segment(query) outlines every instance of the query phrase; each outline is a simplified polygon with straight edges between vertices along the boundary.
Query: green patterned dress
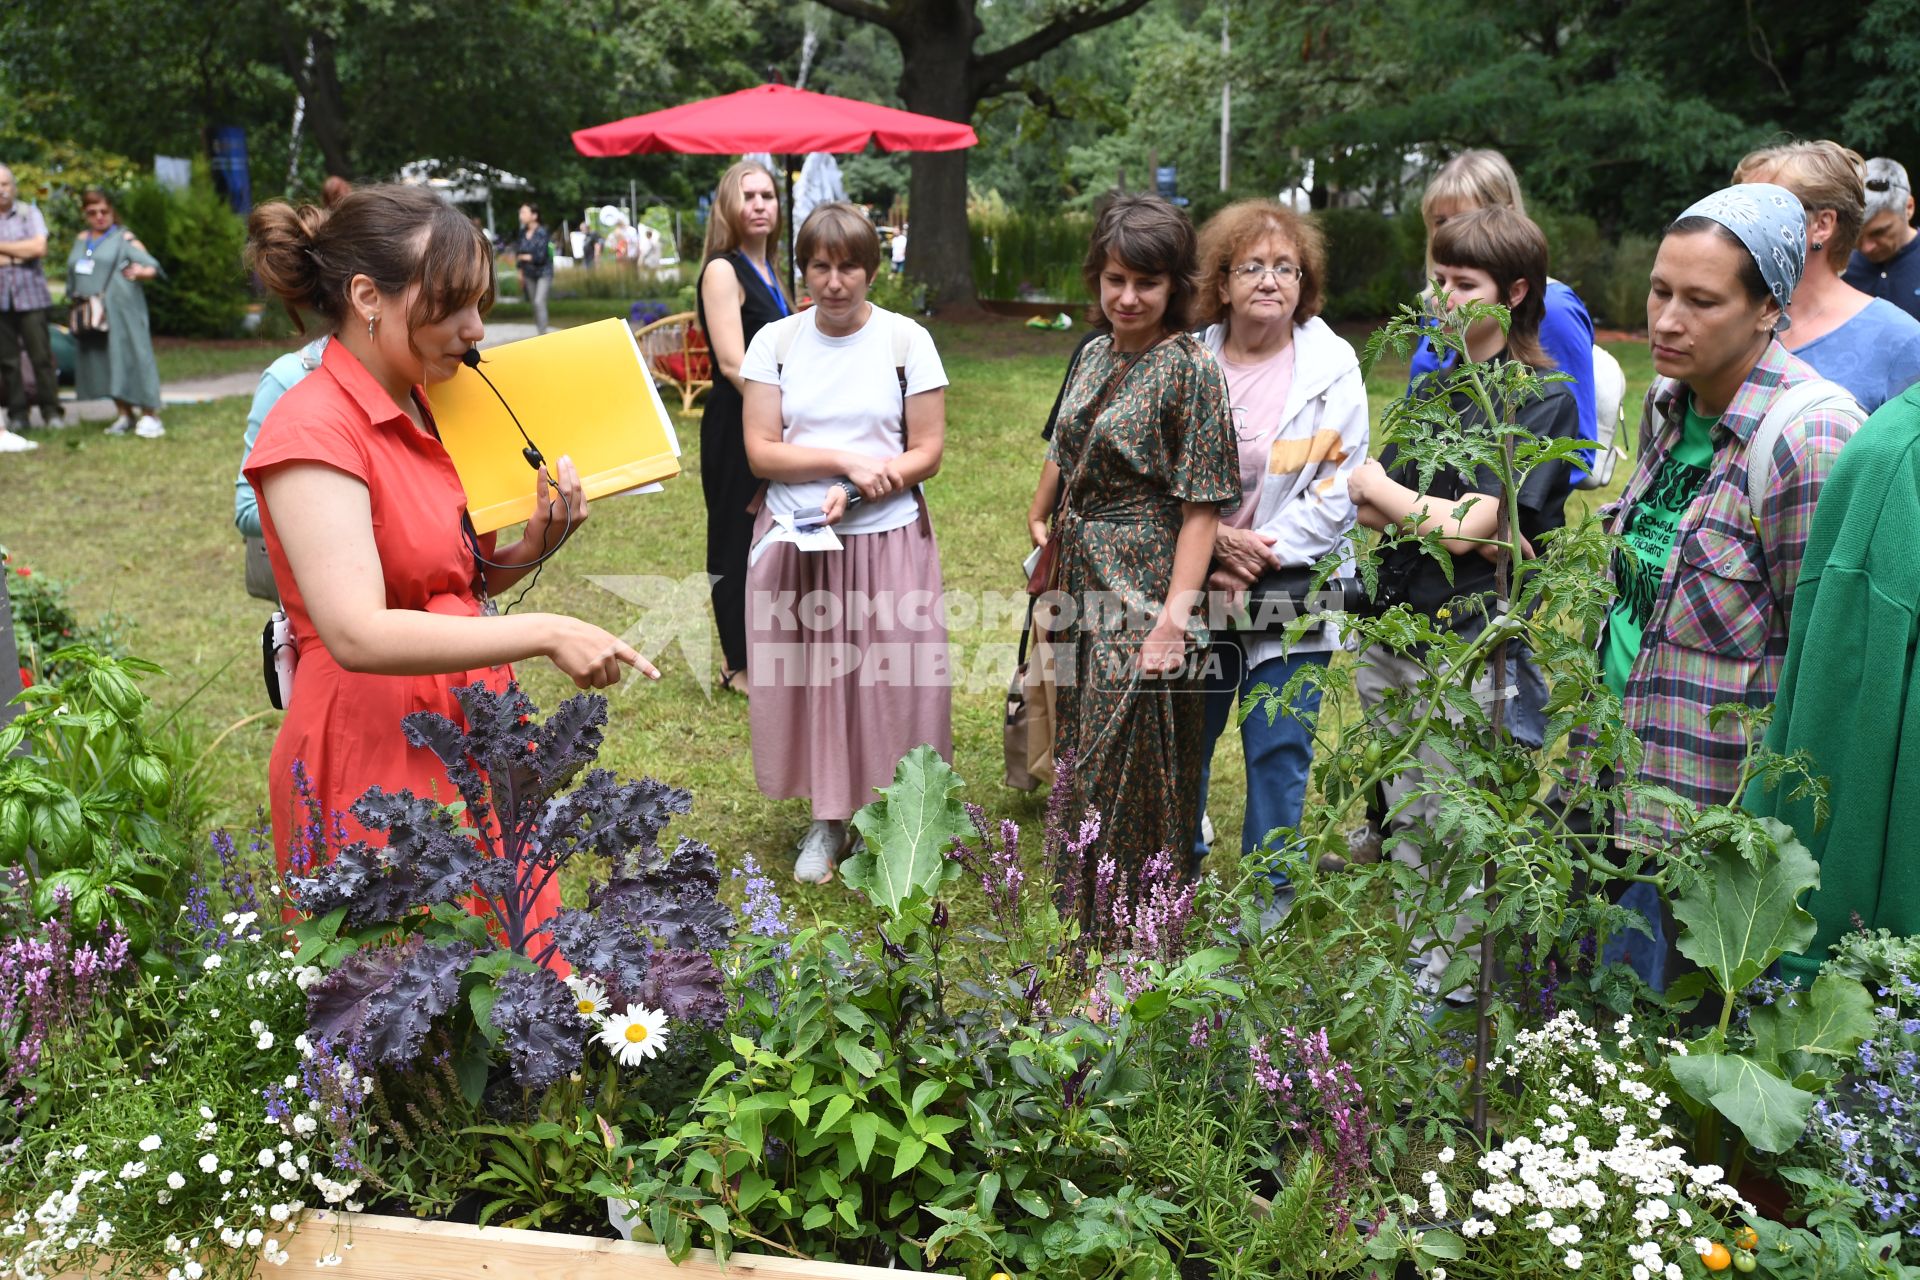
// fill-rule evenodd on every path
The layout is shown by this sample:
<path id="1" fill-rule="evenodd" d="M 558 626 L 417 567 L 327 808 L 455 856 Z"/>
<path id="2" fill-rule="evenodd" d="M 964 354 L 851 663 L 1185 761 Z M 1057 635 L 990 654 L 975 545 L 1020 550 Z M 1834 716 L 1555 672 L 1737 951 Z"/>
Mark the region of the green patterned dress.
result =
<path id="1" fill-rule="evenodd" d="M 157 269 L 161 266 L 147 250 L 131 241 L 125 229 L 116 225 L 97 241 L 84 231 L 75 239 L 68 265 L 68 299 L 103 294 L 109 328 L 105 334 L 74 334 L 77 347 L 76 391 L 79 399 L 113 398 L 157 413 L 161 406 L 161 383 L 151 339 L 148 310 L 143 284 L 124 278 L 121 270 L 130 263 Z M 94 264 L 90 272 L 75 271 L 76 265 L 90 257 Z"/>
<path id="2" fill-rule="evenodd" d="M 1170 848 L 1183 872 L 1196 830 L 1199 779 L 1205 747 L 1202 682 L 1192 667 L 1176 677 L 1142 680 L 1137 673 L 1138 652 L 1168 595 L 1184 502 L 1237 506 L 1241 492 L 1238 457 L 1225 382 L 1211 354 L 1191 335 L 1179 334 L 1138 356 L 1114 352 L 1110 337 L 1086 346 L 1063 399 L 1052 455 L 1061 468 L 1064 500 L 1054 534 L 1060 539 L 1057 587 L 1071 599 L 1079 615 L 1063 639 L 1054 751 L 1075 754 L 1075 801 L 1099 809 L 1104 823 L 1094 857 L 1109 856 L 1137 882 L 1140 868 L 1154 853 Z"/>

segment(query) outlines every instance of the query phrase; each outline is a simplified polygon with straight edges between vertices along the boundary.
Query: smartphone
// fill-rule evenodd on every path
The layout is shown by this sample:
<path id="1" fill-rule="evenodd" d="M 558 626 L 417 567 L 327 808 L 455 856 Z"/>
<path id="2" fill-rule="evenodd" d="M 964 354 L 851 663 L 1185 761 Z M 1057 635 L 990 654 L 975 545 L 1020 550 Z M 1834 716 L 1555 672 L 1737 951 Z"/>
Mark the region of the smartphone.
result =
<path id="1" fill-rule="evenodd" d="M 812 507 L 793 512 L 793 526 L 797 530 L 816 528 L 826 524 L 824 509 L 820 507 Z"/>

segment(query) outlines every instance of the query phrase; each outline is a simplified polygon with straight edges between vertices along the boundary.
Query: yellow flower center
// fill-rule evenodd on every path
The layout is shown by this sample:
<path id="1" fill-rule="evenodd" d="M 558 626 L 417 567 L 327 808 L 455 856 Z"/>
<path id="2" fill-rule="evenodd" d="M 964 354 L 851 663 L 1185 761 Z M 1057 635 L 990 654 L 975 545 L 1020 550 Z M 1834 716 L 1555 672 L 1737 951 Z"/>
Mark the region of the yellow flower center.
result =
<path id="1" fill-rule="evenodd" d="M 597 1011 L 597 1004 L 593 999 L 583 998 L 577 1001 L 577 1010 L 582 1015 L 590 1015 Z"/>
<path id="2" fill-rule="evenodd" d="M 629 1043 L 640 1044 L 647 1040 L 650 1034 L 649 1029 L 642 1023 L 630 1023 L 625 1030 L 625 1037 Z"/>

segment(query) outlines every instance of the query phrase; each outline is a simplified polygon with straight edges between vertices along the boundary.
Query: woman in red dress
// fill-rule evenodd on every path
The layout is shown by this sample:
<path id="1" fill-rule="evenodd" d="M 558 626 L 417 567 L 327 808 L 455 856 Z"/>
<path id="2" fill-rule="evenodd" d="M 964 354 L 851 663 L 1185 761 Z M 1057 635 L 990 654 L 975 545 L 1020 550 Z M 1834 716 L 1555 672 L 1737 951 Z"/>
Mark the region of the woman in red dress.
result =
<path id="1" fill-rule="evenodd" d="M 620 639 L 591 623 L 555 614 L 494 615 L 486 600 L 514 583 L 586 518 L 587 503 L 571 459 L 559 458 L 556 480 L 541 468 L 534 512 L 517 544 L 500 550 L 492 533 L 469 543 L 464 489 L 434 427 L 426 388 L 450 378 L 483 334 L 482 315 L 493 299 L 491 251 L 464 216 L 425 189 L 389 185 L 357 188 L 330 211 L 275 202 L 256 208 L 248 224 L 252 269 L 301 322 L 301 310 L 321 316 L 332 332 L 321 365 L 277 402 L 244 468 L 257 493 L 268 554 L 299 653 L 294 693 L 272 754 L 270 790 L 276 852 L 283 872 L 344 832 L 349 840 L 366 834 L 347 812 L 370 785 L 456 799 L 438 759 L 402 738 L 401 717 L 430 710 L 464 722 L 453 690 L 477 682 L 499 691 L 512 679 L 511 662 L 544 656 L 585 689 L 615 685 L 625 663 L 656 679 L 655 669 Z M 557 884 L 544 895 L 536 918 L 545 919 L 560 905 Z"/>

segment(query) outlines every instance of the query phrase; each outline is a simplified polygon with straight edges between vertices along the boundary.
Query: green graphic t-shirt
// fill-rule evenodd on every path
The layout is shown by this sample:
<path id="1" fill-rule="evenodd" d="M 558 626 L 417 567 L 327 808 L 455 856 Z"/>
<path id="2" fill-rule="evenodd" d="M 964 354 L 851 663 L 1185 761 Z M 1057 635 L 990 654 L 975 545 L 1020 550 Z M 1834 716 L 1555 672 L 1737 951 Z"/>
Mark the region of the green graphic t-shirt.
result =
<path id="1" fill-rule="evenodd" d="M 1613 574 L 1617 595 L 1609 613 L 1606 638 L 1601 650 L 1604 679 L 1622 698 L 1661 585 L 1679 525 L 1707 476 L 1714 453 L 1713 429 L 1718 420 L 1699 416 L 1689 399 L 1681 437 L 1640 500 L 1630 509 L 1622 529 L 1626 545 L 1613 553 Z"/>

